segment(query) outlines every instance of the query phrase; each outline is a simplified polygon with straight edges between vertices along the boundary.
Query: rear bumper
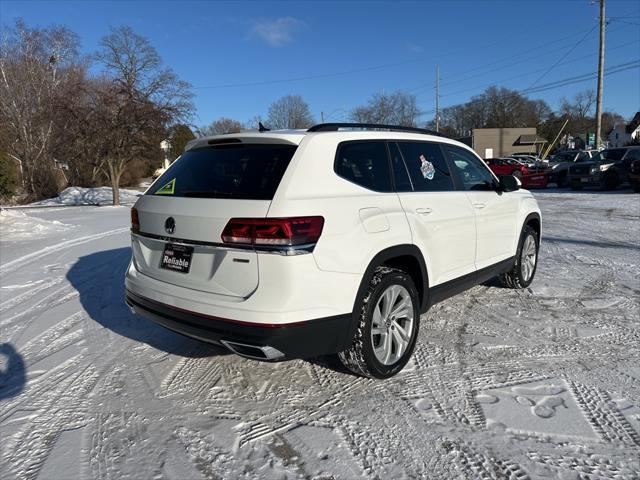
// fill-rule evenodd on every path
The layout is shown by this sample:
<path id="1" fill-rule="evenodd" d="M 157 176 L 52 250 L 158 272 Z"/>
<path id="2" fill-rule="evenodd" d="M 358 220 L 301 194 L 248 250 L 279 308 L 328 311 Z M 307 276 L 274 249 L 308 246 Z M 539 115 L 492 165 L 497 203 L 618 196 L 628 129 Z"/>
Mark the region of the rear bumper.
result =
<path id="1" fill-rule="evenodd" d="M 538 187 L 545 188 L 549 182 L 549 176 L 546 172 L 544 173 L 538 173 L 532 174 L 525 176 L 521 179 L 522 184 L 524 188 L 533 188 Z"/>
<path id="2" fill-rule="evenodd" d="M 126 290 L 125 301 L 136 313 L 178 333 L 207 342 L 226 346 L 236 353 L 261 360 L 284 360 L 298 358 L 304 358 L 340 352 L 348 347 L 351 315 L 349 314 L 285 324 L 258 324 L 215 317 L 178 308 L 148 299 Z M 279 353 L 262 357 L 258 354 L 260 347 L 270 347 Z M 234 345 L 242 345 L 237 348 L 230 348 Z M 263 348 L 262 351 L 274 351 Z"/>
<path id="3" fill-rule="evenodd" d="M 596 175 L 590 174 L 569 174 L 569 180 L 571 184 L 579 185 L 588 186 L 592 185 L 597 186 L 601 184 L 601 175 L 597 174 Z"/>

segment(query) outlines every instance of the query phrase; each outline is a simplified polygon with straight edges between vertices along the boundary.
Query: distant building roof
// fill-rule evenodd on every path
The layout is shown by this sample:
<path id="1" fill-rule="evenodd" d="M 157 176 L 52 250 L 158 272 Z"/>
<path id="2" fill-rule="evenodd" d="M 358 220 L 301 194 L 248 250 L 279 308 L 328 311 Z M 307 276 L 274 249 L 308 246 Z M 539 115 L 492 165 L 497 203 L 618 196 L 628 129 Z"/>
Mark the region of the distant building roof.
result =
<path id="1" fill-rule="evenodd" d="M 534 134 L 523 134 L 522 136 L 521 134 L 513 145 L 532 145 L 544 143 L 547 143 L 547 140 Z"/>
<path id="2" fill-rule="evenodd" d="M 630 123 L 626 125 L 626 133 L 629 134 L 633 133 L 640 125 L 640 112 L 637 112 L 634 116 Z"/>

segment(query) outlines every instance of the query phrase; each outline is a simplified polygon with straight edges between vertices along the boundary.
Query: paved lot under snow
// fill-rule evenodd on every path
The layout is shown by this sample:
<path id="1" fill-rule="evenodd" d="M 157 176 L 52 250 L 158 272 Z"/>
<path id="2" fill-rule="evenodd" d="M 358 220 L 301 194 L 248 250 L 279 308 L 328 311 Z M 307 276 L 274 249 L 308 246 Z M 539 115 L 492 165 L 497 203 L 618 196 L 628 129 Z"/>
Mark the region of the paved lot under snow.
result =
<path id="1" fill-rule="evenodd" d="M 35 236 L 29 234 L 29 218 L 14 217 L 11 232 L 0 217 L 0 478 L 119 478 L 190 479 L 213 478 L 640 478 L 640 195 L 624 191 L 609 193 L 573 193 L 552 189 L 536 194 L 543 210 L 544 234 L 537 277 L 529 290 L 511 291 L 492 284 L 480 286 L 436 306 L 423 317 L 417 350 L 406 371 L 385 382 L 357 378 L 335 369 L 322 359 L 271 364 L 249 361 L 170 332 L 130 314 L 123 302 L 123 275 L 129 259 L 128 208 L 97 207 L 55 208 L 24 211 L 33 218 Z"/>

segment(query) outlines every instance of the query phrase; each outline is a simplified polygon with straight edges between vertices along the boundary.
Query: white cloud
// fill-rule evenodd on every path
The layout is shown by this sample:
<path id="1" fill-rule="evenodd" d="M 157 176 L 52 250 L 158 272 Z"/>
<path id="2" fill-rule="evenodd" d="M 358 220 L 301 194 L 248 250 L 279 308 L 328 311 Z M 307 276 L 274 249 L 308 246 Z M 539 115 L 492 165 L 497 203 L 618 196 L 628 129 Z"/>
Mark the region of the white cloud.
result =
<path id="1" fill-rule="evenodd" d="M 280 47 L 292 41 L 294 35 L 306 27 L 306 24 L 301 20 L 288 16 L 270 20 L 259 20 L 255 21 L 252 28 L 252 32 L 267 42 L 271 47 Z"/>
<path id="2" fill-rule="evenodd" d="M 424 52 L 424 48 L 414 43 L 409 41 L 405 45 L 408 50 L 414 53 L 422 53 Z"/>

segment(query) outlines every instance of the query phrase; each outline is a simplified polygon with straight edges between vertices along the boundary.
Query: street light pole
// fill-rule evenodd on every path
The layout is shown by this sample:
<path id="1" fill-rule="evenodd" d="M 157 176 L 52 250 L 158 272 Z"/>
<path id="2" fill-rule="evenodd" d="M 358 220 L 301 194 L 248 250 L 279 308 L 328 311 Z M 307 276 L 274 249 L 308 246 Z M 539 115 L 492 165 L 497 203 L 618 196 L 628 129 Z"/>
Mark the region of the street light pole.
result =
<path id="1" fill-rule="evenodd" d="M 603 80 L 605 45 L 605 27 L 606 23 L 605 12 L 605 0 L 599 0 L 600 7 L 599 52 L 598 71 L 597 94 L 596 117 L 596 148 L 600 148 L 601 142 L 602 127 L 601 123 L 602 117 Z"/>

